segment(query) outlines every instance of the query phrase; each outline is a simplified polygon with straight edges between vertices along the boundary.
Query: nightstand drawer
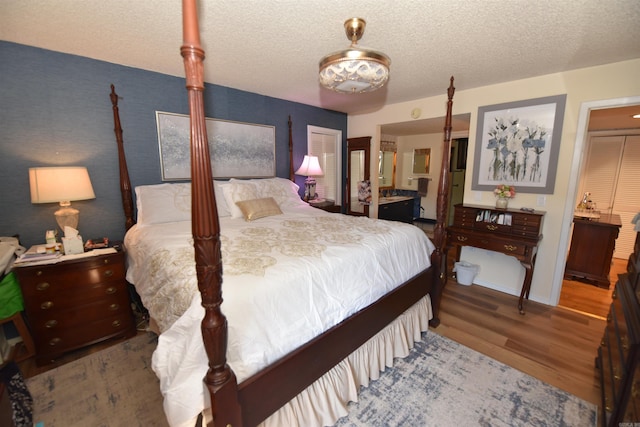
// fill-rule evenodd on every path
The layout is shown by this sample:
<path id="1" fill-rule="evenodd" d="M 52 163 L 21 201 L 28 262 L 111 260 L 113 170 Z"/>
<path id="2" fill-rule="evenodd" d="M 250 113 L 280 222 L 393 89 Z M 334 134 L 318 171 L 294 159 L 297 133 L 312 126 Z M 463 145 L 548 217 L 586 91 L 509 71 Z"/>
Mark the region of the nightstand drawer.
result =
<path id="1" fill-rule="evenodd" d="M 61 307 L 62 303 L 58 305 L 53 304 L 48 308 L 43 307 L 39 310 L 30 311 L 29 316 L 29 322 L 32 329 L 37 333 L 70 328 L 74 327 L 82 323 L 95 321 L 122 313 L 130 313 L 129 301 L 128 294 L 124 292 L 119 292 L 111 298 L 106 298 L 94 300 L 93 302 L 76 305 L 69 305 Z"/>
<path id="2" fill-rule="evenodd" d="M 116 298 L 120 295 L 128 296 L 126 285 L 123 281 L 109 281 L 107 282 L 92 284 L 80 284 L 73 287 L 67 286 L 59 286 L 54 283 L 45 290 L 32 292 L 28 294 L 24 292 L 25 298 L 29 298 L 30 304 L 29 315 L 49 310 L 64 310 L 88 303 L 94 300 L 109 300 Z"/>
<path id="3" fill-rule="evenodd" d="M 100 284 L 106 281 L 116 280 L 123 281 L 125 276 L 124 262 L 118 262 L 118 258 L 106 257 L 98 261 L 91 259 L 85 263 L 68 264 L 64 263 L 43 266 L 25 267 L 20 268 L 20 282 L 25 296 L 72 291 L 79 286 L 86 287 L 95 284 Z"/>
<path id="4" fill-rule="evenodd" d="M 49 354 L 55 355 L 71 349 L 82 347 L 117 335 L 121 335 L 127 332 L 130 324 L 129 314 L 125 313 L 91 322 L 84 322 L 71 328 L 64 329 L 60 328 L 49 330 L 42 332 L 36 345 L 37 351 L 39 357 Z"/>

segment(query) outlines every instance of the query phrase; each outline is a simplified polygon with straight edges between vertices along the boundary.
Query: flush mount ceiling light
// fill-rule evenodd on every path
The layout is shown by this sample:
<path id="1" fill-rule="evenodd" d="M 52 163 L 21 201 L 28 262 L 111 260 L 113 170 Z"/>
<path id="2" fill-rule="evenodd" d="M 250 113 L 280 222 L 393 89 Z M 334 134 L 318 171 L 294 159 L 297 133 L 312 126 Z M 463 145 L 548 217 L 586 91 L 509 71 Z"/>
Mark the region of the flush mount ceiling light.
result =
<path id="1" fill-rule="evenodd" d="M 379 89 L 388 81 L 390 61 L 388 56 L 380 52 L 358 46 L 357 42 L 363 35 L 366 23 L 362 18 L 352 18 L 344 22 L 345 31 L 348 38 L 352 43 L 348 49 L 332 53 L 322 58 L 319 64 L 319 81 L 322 86 L 333 91 L 344 93 L 359 93 L 373 91 Z"/>

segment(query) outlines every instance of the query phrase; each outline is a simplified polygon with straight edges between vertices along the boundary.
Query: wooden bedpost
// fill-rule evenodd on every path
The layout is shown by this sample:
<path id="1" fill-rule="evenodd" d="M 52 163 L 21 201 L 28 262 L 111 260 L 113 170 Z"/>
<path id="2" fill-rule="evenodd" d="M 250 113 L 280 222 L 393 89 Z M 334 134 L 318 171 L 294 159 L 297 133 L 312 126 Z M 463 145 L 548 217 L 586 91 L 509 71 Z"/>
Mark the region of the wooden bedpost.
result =
<path id="1" fill-rule="evenodd" d="M 450 79 L 450 85 L 447 91 L 448 99 L 445 123 L 441 172 L 439 179 L 437 198 L 437 202 L 436 223 L 434 231 L 434 240 L 435 250 L 431 256 L 432 265 L 436 268 L 433 273 L 439 276 L 434 278 L 437 285 L 433 287 L 433 293 L 437 293 L 437 295 L 432 295 L 434 317 L 430 323 L 435 328 L 440 322 L 438 315 L 441 298 L 441 294 L 446 283 L 447 275 L 446 256 L 443 255 L 446 248 L 446 225 L 448 213 L 450 154 L 452 123 L 452 112 L 453 98 L 455 91 L 453 75 Z"/>
<path id="2" fill-rule="evenodd" d="M 293 149 L 292 125 L 291 116 L 289 114 L 288 118 L 289 140 L 289 177 L 290 181 L 295 182 L 294 175 Z"/>
<path id="3" fill-rule="evenodd" d="M 237 391 L 237 381 L 235 375 L 226 362 L 227 338 L 227 321 L 221 310 L 222 298 L 222 271 L 220 233 L 220 228 L 214 192 L 203 101 L 204 81 L 204 51 L 200 45 L 196 0 L 183 0 L 183 24 L 184 40 L 181 52 L 184 62 L 190 114 L 191 165 L 192 189 L 192 230 L 194 243 L 197 279 L 205 314 L 201 326 L 204 344 L 209 361 L 209 368 L 204 380 L 211 396 L 213 421 L 218 426 L 242 426 L 242 420 Z"/>
<path id="4" fill-rule="evenodd" d="M 133 217 L 133 200 L 130 180 L 124 151 L 123 134 L 119 116 L 118 102 L 118 98 L 113 84 L 111 84 L 111 90 L 110 97 L 112 105 L 114 120 L 114 130 L 118 149 L 120 186 L 122 201 L 125 217 L 125 229 L 128 230 L 135 224 Z"/>

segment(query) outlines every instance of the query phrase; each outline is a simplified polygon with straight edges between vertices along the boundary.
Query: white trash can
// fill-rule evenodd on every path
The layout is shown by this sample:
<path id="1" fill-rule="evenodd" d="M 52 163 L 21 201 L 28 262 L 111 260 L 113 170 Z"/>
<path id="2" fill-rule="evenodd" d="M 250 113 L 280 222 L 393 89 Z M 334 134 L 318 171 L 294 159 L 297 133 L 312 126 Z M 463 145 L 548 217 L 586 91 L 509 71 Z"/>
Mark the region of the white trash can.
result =
<path id="1" fill-rule="evenodd" d="M 457 282 L 462 285 L 471 285 L 479 270 L 479 265 L 470 263 L 465 261 L 461 261 L 455 263 L 453 270 L 456 274 Z"/>

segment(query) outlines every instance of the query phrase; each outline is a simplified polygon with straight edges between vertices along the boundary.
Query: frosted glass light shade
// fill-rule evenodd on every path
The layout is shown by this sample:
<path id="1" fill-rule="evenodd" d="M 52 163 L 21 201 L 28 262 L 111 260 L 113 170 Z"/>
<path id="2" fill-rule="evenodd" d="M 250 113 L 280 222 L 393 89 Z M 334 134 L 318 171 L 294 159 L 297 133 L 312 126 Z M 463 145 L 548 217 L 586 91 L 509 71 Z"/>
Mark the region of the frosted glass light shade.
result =
<path id="1" fill-rule="evenodd" d="M 347 49 L 329 54 L 322 58 L 319 63 L 319 81 L 322 86 L 333 91 L 352 94 L 373 91 L 378 89 L 385 85 L 389 78 L 390 58 L 383 53 L 356 45 L 358 40 L 362 37 L 367 22 L 360 18 L 353 18 L 345 21 L 344 26 L 347 37 L 351 40 L 351 46 Z"/>
<path id="2" fill-rule="evenodd" d="M 389 77 L 389 68 L 380 60 L 371 53 L 367 54 L 360 51 L 362 58 L 356 59 L 351 59 L 348 55 L 356 55 L 353 50 L 344 51 L 344 55 L 326 64 L 320 69 L 319 78 L 321 85 L 333 91 L 345 93 L 362 93 L 376 90 L 385 85 Z"/>
<path id="3" fill-rule="evenodd" d="M 77 229 L 79 218 L 79 214 L 78 210 L 70 207 L 70 201 L 84 200 L 96 198 L 86 167 L 37 167 L 29 169 L 29 174 L 31 201 L 33 203 L 60 203 L 61 209 L 55 212 L 57 223 L 63 232 L 65 225 Z"/>

